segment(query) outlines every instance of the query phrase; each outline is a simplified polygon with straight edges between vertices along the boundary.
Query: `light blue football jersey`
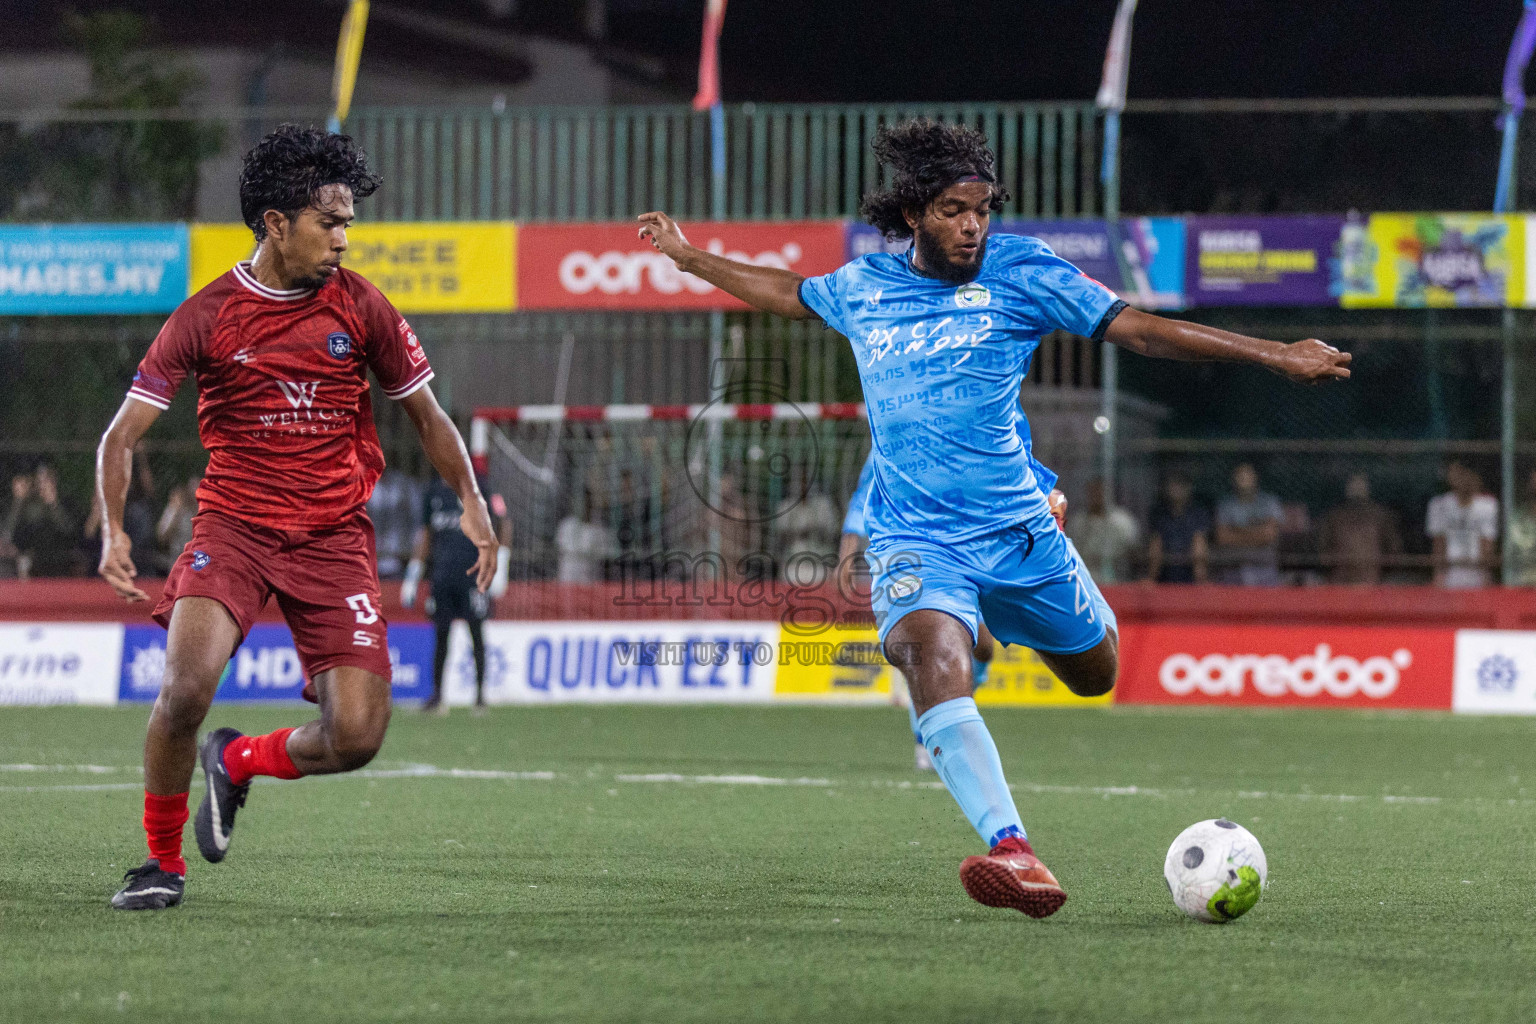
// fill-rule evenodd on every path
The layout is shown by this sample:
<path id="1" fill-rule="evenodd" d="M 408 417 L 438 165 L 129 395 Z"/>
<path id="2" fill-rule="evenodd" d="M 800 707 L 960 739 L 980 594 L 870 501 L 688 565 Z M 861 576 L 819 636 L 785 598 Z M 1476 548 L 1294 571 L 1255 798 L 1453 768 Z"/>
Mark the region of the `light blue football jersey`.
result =
<path id="1" fill-rule="evenodd" d="M 864 509 L 866 533 L 873 538 L 910 536 L 940 542 L 958 542 L 1003 529 L 1044 512 L 1054 477 L 1032 458 L 1028 423 L 1017 400 L 1021 383 L 1042 335 L 1058 329 L 1098 339 L 1124 304 L 1111 291 L 1061 259 L 1036 237 L 992 234 L 979 276 L 960 286 L 916 272 L 908 254 L 869 253 L 830 274 L 802 281 L 799 299 L 828 325 L 849 338 L 859 367 L 872 434 L 873 481 Z"/>

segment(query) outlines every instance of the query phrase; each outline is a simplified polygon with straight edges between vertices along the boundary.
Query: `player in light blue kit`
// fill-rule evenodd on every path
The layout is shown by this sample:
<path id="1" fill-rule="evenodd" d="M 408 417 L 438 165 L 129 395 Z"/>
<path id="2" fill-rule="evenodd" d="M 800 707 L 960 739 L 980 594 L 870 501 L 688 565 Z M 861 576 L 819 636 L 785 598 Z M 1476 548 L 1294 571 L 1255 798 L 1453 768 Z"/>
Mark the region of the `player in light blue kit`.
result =
<path id="1" fill-rule="evenodd" d="M 1046 484 L 1031 466 L 1028 425 L 1018 405 L 1019 386 L 1042 335 L 1060 329 L 1157 357 L 1254 363 L 1300 383 L 1348 378 L 1350 356 L 1314 338 L 1286 345 L 1134 311 L 1034 238 L 988 234 L 989 220 L 1009 198 L 994 175 L 994 157 L 981 134 L 967 127 L 917 120 L 884 127 L 875 140 L 876 157 L 895 170 L 888 187 L 865 196 L 861 213 L 889 238 L 914 238 L 909 253 L 866 255 L 825 276 L 807 279 L 791 271 L 742 263 L 693 247 L 666 213 L 643 214 L 640 233 L 677 265 L 761 310 L 796 319 L 818 318 L 848 338 L 857 360 L 871 424 L 875 469 L 867 510 L 875 618 L 887 658 L 906 675 L 919 716 L 919 730 L 942 781 L 991 851 L 965 859 L 959 872 L 967 893 L 983 904 L 1046 917 L 1065 903 L 1066 893 L 1033 852 L 1003 774 L 998 752 L 971 696 L 971 654 L 983 618 L 1000 641 L 1030 646 L 1074 693 L 1099 696 L 1113 688 L 1118 666 L 1116 622 L 1090 576 L 1050 517 Z"/>
<path id="2" fill-rule="evenodd" d="M 848 504 L 842 528 L 838 566 L 840 585 L 844 594 L 852 596 L 857 593 L 855 581 L 856 563 L 863 557 L 869 538 L 865 510 L 874 479 L 874 452 L 865 461 Z M 995 653 L 996 641 L 985 623 L 981 621 L 972 655 L 972 693 L 985 684 Z M 1031 467 L 1042 487 L 1049 488 L 1048 500 L 1052 514 L 1059 528 L 1064 529 L 1067 500 L 1060 490 L 1054 488 L 1055 474 L 1034 460 L 1031 453 Z M 921 736 L 915 701 L 908 699 L 909 724 L 915 741 L 914 762 L 918 771 L 934 771 L 935 767 Z"/>

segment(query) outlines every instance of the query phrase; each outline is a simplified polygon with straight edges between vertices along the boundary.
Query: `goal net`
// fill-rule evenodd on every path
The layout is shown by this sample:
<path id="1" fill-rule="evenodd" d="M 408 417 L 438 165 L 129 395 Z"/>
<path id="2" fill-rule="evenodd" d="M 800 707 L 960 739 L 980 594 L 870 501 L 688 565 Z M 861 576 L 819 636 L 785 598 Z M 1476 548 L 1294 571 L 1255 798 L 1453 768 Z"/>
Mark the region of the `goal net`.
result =
<path id="1" fill-rule="evenodd" d="M 477 409 L 472 422 L 471 449 L 491 493 L 501 495 L 513 525 L 511 571 L 513 580 L 596 583 L 687 574 L 733 581 L 780 581 L 806 587 L 823 581 L 835 560 L 846 505 L 869 449 L 869 434 L 862 404 L 756 404 L 715 403 L 691 406 L 525 406 Z"/>

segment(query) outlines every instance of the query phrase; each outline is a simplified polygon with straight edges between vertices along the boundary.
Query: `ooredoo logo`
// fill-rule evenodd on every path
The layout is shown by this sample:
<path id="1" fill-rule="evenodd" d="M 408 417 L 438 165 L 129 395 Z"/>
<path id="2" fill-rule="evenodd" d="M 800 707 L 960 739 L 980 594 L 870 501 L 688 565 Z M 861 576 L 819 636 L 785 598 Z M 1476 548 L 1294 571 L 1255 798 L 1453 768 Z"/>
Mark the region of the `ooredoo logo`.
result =
<path id="1" fill-rule="evenodd" d="M 701 296 L 714 290 L 714 286 L 696 276 L 679 271 L 672 260 L 648 247 L 631 251 L 609 250 L 596 255 L 586 250 L 572 251 L 559 262 L 558 277 L 562 286 L 569 294 L 584 295 L 595 289 L 607 295 L 638 294 L 644 282 L 663 295 L 677 295 L 685 290 Z M 760 252 L 754 255 L 740 251 L 727 251 L 722 240 L 712 238 L 704 248 L 710 252 L 736 261 L 788 270 L 802 258 L 803 250 L 797 242 L 788 242 L 778 249 Z"/>
<path id="2" fill-rule="evenodd" d="M 1247 685 L 1265 697 L 1279 698 L 1291 695 L 1309 699 L 1325 693 L 1338 698 L 1364 697 L 1379 700 L 1392 696 L 1402 681 L 1401 673 L 1413 664 L 1413 654 L 1408 648 L 1399 648 L 1384 656 L 1372 656 L 1362 659 L 1334 654 L 1330 645 L 1319 642 L 1314 653 L 1291 660 L 1281 655 L 1234 655 L 1212 654 L 1199 658 L 1183 652 L 1166 657 L 1158 671 L 1159 684 L 1169 694 L 1186 697 L 1197 692 L 1211 696 L 1240 696 Z"/>

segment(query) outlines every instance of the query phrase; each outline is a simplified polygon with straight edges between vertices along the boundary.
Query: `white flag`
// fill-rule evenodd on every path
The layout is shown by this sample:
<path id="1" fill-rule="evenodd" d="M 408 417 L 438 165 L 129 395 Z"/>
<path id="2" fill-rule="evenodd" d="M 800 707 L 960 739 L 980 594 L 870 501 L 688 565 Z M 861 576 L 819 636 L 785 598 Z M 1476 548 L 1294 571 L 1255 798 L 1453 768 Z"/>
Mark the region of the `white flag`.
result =
<path id="1" fill-rule="evenodd" d="M 1097 106 L 1104 110 L 1123 111 L 1125 107 L 1131 38 L 1132 20 L 1138 0 L 1121 0 L 1114 21 L 1105 58 L 1102 81 L 1096 99 Z"/>

